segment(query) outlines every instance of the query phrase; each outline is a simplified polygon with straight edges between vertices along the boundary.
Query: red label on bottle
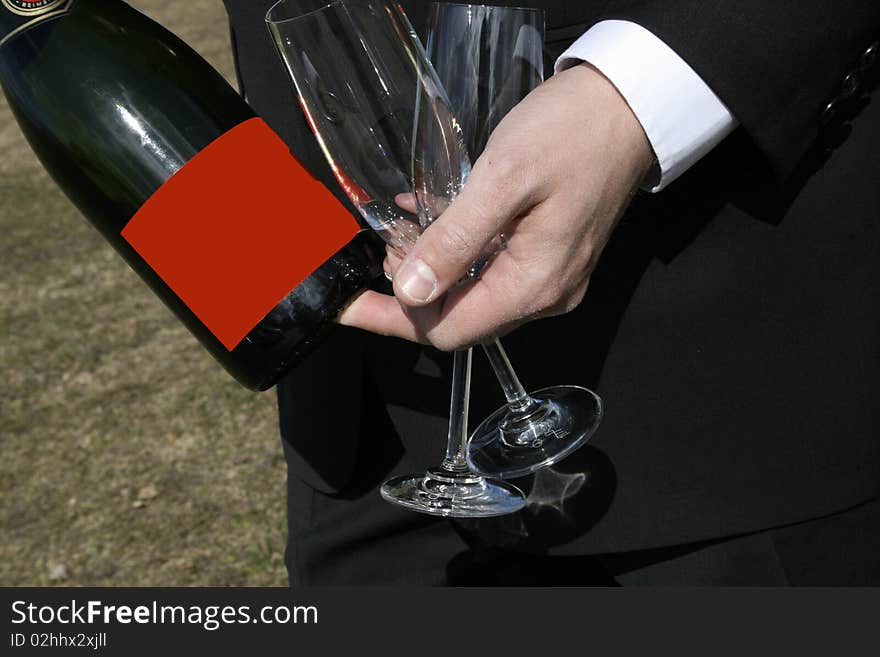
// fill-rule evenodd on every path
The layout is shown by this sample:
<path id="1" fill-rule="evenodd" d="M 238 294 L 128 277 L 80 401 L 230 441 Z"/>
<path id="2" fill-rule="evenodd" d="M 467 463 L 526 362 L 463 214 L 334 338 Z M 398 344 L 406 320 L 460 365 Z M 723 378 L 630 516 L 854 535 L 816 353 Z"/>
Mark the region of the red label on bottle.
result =
<path id="1" fill-rule="evenodd" d="M 292 290 L 353 238 L 361 228 L 345 207 L 292 156 L 287 146 L 262 119 L 255 118 L 238 125 L 205 148 L 158 189 L 122 230 L 123 237 L 229 351 L 233 349 L 262 318 Z"/>

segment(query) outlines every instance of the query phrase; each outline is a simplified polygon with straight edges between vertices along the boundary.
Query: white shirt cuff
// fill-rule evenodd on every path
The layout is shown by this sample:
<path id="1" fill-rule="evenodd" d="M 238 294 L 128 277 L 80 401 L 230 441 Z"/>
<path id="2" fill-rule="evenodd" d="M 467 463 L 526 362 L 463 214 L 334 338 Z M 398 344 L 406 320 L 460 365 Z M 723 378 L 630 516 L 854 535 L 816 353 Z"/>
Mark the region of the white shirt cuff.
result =
<path id="1" fill-rule="evenodd" d="M 683 173 L 727 136 L 738 124 L 728 109 L 692 68 L 661 40 L 644 28 L 632 22 L 617 20 L 607 20 L 594 25 L 556 60 L 556 72 L 583 62 L 589 62 L 613 83 L 640 122 L 656 155 L 659 173 L 643 186 L 653 192 L 659 191 Z"/>

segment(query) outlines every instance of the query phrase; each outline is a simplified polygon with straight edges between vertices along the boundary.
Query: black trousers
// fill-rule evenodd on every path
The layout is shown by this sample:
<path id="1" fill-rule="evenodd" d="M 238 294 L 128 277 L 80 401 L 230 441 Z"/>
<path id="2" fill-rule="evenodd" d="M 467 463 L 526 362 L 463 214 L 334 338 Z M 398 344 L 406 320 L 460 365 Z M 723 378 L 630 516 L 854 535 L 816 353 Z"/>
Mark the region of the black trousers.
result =
<path id="1" fill-rule="evenodd" d="M 606 554 L 577 555 L 553 553 L 553 549 L 523 550 L 513 545 L 523 532 L 516 517 L 464 522 L 432 518 L 393 507 L 380 499 L 377 487 L 390 474 L 420 471 L 440 447 L 436 434 L 445 425 L 446 417 L 437 418 L 438 427 L 425 427 L 426 455 L 414 456 L 403 449 L 395 436 L 401 428 L 412 434 L 429 419 L 424 417 L 406 427 L 396 427 L 378 398 L 367 396 L 363 410 L 363 427 L 354 482 L 336 496 L 317 492 L 291 472 L 288 481 L 289 542 L 286 558 L 291 586 L 373 585 L 424 586 L 842 586 L 880 585 L 880 498 L 824 517 L 745 534 L 667 547 Z M 576 454 L 569 458 L 571 473 L 580 472 Z M 589 501 L 603 489 L 599 485 L 585 494 Z M 560 533 L 558 521 L 549 531 Z M 564 545 L 565 527 L 557 544 Z"/>
<path id="2" fill-rule="evenodd" d="M 531 513 L 476 521 L 450 521 L 401 510 L 379 499 L 378 486 L 391 475 L 420 471 L 440 458 L 447 420 L 445 398 L 449 377 L 438 370 L 436 388 L 426 399 L 439 399 L 438 408 L 413 411 L 384 400 L 371 374 L 365 374 L 360 436 L 352 479 L 342 491 L 331 495 L 316 491 L 291 471 L 288 478 L 289 537 L 286 558 L 291 586 L 373 585 L 378 586 L 844 586 L 880 585 L 880 498 L 803 522 L 672 546 L 606 554 L 580 554 L 577 540 L 607 508 L 607 488 L 599 452 L 589 445 L 537 477 L 544 477 L 540 496 L 535 495 L 538 479 L 518 483 L 529 493 Z M 563 514 L 553 507 L 553 498 L 584 472 L 590 472 L 589 484 L 565 501 Z M 477 403 L 482 390 L 493 390 L 490 380 L 475 389 Z M 552 504 L 534 511 L 533 501 L 542 498 Z M 477 416 L 488 412 L 489 404 L 478 403 Z M 410 437 L 409 450 L 403 447 L 404 436 Z M 367 371 L 376 370 L 380 364 L 372 361 Z M 289 458 L 292 447 L 283 441 Z"/>
<path id="3" fill-rule="evenodd" d="M 620 584 L 644 586 L 880 586 L 880 501 L 875 500 L 832 516 L 750 534 L 697 544 L 602 557 L 603 564 Z"/>
<path id="4" fill-rule="evenodd" d="M 288 549 L 288 563 L 291 585 L 523 586 L 880 586 L 880 500 L 875 500 L 832 516 L 744 535 L 663 548 L 604 555 L 558 556 L 526 553 L 467 543 L 468 528 L 454 521 L 432 519 L 391 508 L 383 509 L 387 521 L 372 528 L 372 535 L 326 549 L 306 535 L 292 536 Z M 314 514 L 334 501 L 312 490 L 306 505 Z M 347 520 L 356 524 L 364 521 L 355 510 Z"/>

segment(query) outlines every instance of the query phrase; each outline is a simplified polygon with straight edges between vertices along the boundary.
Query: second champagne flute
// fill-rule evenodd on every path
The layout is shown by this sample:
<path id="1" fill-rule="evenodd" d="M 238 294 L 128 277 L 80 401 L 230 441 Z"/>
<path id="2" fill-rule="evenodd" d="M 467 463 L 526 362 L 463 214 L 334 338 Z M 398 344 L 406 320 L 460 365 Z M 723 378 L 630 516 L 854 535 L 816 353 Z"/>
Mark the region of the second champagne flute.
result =
<path id="1" fill-rule="evenodd" d="M 471 160 L 480 156 L 496 126 L 513 107 L 543 81 L 543 47 L 544 13 L 538 9 L 434 2 L 429 19 L 427 51 L 439 79 L 446 89 L 452 112 L 460 123 Z M 594 392 L 579 386 L 554 386 L 528 394 L 520 382 L 500 342 L 496 339 L 483 346 L 507 399 L 507 404 L 481 423 L 472 434 L 467 453 L 468 462 L 472 469 L 486 476 L 509 478 L 527 475 L 561 460 L 586 443 L 597 429 L 603 414 L 602 402 Z M 430 191 L 438 186 L 431 175 L 416 176 L 416 193 L 425 205 L 432 205 Z M 417 163 L 414 171 L 432 170 Z"/>
<path id="2" fill-rule="evenodd" d="M 427 190 L 435 199 L 454 197 L 471 169 L 459 129 L 449 109 L 445 95 L 412 28 L 398 5 L 384 0 L 282 0 L 270 9 L 265 20 L 295 85 L 303 111 L 339 183 L 371 227 L 403 257 L 421 233 L 421 216 L 413 211 L 412 165 L 415 142 L 427 145 L 420 157 L 428 160 L 439 184 Z M 433 515 L 467 518 L 503 515 L 523 508 L 525 501 L 521 491 L 508 483 L 484 479 L 470 471 L 465 460 L 470 359 L 465 353 L 454 358 L 453 377 L 457 394 L 453 394 L 446 457 L 440 465 L 420 474 L 393 479 L 381 488 L 384 499 L 409 509 Z"/>

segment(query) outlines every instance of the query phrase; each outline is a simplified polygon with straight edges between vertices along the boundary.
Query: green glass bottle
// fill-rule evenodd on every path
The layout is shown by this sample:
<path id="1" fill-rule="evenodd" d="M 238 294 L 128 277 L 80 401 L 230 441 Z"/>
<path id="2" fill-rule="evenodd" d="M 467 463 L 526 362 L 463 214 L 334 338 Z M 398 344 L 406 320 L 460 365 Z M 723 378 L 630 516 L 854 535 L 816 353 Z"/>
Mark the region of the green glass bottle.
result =
<path id="1" fill-rule="evenodd" d="M 380 273 L 384 250 L 371 231 L 362 231 L 353 216 L 295 160 L 281 141 L 214 69 L 175 35 L 120 0 L 0 0 L 0 82 L 18 123 L 50 175 L 88 219 L 221 364 L 243 385 L 264 391 L 307 355 L 330 329 L 339 311 Z"/>

